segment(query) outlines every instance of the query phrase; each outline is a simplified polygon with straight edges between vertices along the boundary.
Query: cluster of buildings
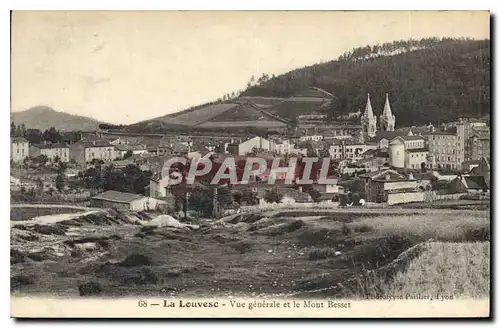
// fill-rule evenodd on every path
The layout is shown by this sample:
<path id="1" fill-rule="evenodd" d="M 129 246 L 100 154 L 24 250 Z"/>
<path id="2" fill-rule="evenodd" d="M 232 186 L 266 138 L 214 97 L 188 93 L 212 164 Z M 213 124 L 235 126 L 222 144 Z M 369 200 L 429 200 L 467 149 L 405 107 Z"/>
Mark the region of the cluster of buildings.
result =
<path id="1" fill-rule="evenodd" d="M 485 165 L 489 168 L 490 146 L 490 127 L 481 120 L 463 119 L 436 127 L 432 125 L 397 129 L 388 94 L 381 114 L 376 116 L 368 94 L 364 112 L 349 113 L 345 118 L 349 122 L 327 123 L 324 114 L 307 114 L 297 117 L 298 125 L 293 133 L 287 133 L 287 123 L 266 109 L 292 104 L 326 106 L 329 95 L 316 88 L 298 96 L 283 100 L 263 97 L 252 99 L 258 103 L 249 105 L 247 98 L 230 106 L 226 104 L 211 105 L 211 114 L 191 124 L 213 127 L 223 126 L 241 125 L 245 116 L 256 125 L 269 125 L 268 120 L 276 121 L 274 128 L 279 128 L 281 132 L 274 134 L 255 134 L 245 133 L 243 137 L 227 134 L 218 138 L 214 135 L 194 136 L 137 135 L 117 134 L 101 131 L 84 135 L 80 141 L 69 144 L 59 143 L 30 144 L 25 138 L 11 137 L 11 162 L 22 163 L 26 158 L 44 155 L 51 161 L 73 162 L 83 166 L 95 160 L 113 163 L 117 167 L 140 163 L 146 169 L 153 171 L 149 191 L 151 197 L 167 197 L 168 193 L 159 183 L 160 179 L 159 172 L 163 162 L 175 155 L 195 159 L 217 154 L 221 156 L 259 156 L 267 158 L 302 156 L 329 157 L 336 168 L 339 184 L 334 186 L 313 186 L 329 197 L 344 190 L 341 181 L 343 176 L 356 177 L 363 181 L 363 190 L 367 195 L 367 201 L 395 203 L 399 197 L 422 201 L 422 188 L 426 188 L 432 176 L 422 177 L 423 171 L 436 172 L 434 179 L 446 179 L 454 182 L 455 189 L 463 191 L 475 186 L 482 190 L 489 187 L 489 179 L 483 172 L 484 180 L 468 177 L 473 169 L 485 171 Z M 171 119 L 180 122 L 184 113 Z M 449 179 L 443 176 L 442 172 L 448 172 Z"/>

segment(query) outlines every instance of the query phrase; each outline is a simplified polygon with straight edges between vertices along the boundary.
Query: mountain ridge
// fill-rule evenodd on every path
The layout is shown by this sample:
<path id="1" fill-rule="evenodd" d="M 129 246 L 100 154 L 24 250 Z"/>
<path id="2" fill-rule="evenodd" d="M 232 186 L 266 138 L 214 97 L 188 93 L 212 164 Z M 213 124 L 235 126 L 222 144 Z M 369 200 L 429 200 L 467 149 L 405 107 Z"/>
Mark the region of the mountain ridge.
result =
<path id="1" fill-rule="evenodd" d="M 93 118 L 85 116 L 75 115 L 59 111 L 49 106 L 43 105 L 38 105 L 22 111 L 16 112 L 11 112 L 11 121 L 17 125 L 24 124 L 27 129 L 38 129 L 42 131 L 53 127 L 61 131 L 74 131 L 97 130 L 99 125 L 104 123 Z"/>
<path id="2" fill-rule="evenodd" d="M 404 40 L 369 46 L 359 47 L 347 52 L 333 60 L 299 68 L 280 75 L 270 77 L 266 74 L 257 80 L 253 76 L 246 89 L 235 95 L 226 95 L 221 99 L 129 125 L 128 129 L 138 130 L 145 129 L 170 129 L 169 120 L 183 113 L 195 112 L 215 104 L 232 103 L 246 97 L 265 97 L 288 98 L 310 87 L 322 89 L 333 95 L 330 106 L 316 109 L 317 113 L 325 114 L 330 118 L 364 109 L 368 92 L 370 94 L 375 115 L 381 115 L 386 94 L 388 92 L 397 127 L 441 123 L 455 120 L 460 117 L 480 118 L 490 114 L 490 40 L 457 39 L 447 38 L 428 38 L 419 40 Z M 267 108 L 270 112 L 286 115 L 282 118 L 294 121 L 301 112 L 301 108 L 286 108 L 287 104 L 281 104 L 282 107 L 273 112 L 273 107 Z"/>

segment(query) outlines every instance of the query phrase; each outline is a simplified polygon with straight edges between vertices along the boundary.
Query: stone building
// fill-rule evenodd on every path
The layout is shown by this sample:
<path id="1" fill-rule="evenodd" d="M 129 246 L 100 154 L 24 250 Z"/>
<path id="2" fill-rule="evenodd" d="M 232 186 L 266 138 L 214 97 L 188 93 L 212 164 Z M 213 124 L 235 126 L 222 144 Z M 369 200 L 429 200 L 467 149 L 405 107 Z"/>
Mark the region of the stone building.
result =
<path id="1" fill-rule="evenodd" d="M 95 159 L 105 161 L 111 161 L 118 157 L 119 153 L 115 149 L 113 145 L 107 140 L 96 136 L 89 136 L 89 137 L 81 141 L 74 143 L 69 146 L 69 154 L 70 158 L 81 164 L 90 162 Z"/>
<path id="2" fill-rule="evenodd" d="M 11 140 L 10 158 L 14 163 L 18 163 L 23 161 L 25 158 L 29 157 L 29 144 L 28 140 L 22 137 L 12 137 Z"/>
<path id="3" fill-rule="evenodd" d="M 433 167 L 437 168 L 460 169 L 462 164 L 465 160 L 465 145 L 466 141 L 465 124 L 458 124 L 458 125 L 446 131 L 438 131 L 428 134 L 428 139 L 429 155 L 432 157 Z"/>
<path id="4" fill-rule="evenodd" d="M 69 157 L 69 146 L 65 144 L 59 144 L 61 143 L 53 144 L 34 144 L 30 146 L 30 157 L 36 157 L 41 155 L 45 155 L 50 161 L 54 161 L 57 157 L 61 162 L 68 162 L 70 158 Z"/>

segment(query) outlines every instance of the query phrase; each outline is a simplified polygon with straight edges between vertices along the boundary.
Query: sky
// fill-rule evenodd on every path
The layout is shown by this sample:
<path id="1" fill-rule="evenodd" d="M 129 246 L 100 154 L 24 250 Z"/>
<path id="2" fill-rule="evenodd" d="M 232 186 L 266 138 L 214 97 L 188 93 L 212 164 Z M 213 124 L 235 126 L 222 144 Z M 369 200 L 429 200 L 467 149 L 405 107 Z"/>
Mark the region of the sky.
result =
<path id="1" fill-rule="evenodd" d="M 329 12 L 325 11 L 291 12 L 187 12 L 145 11 L 141 12 L 95 11 L 44 11 L 13 11 L 11 25 L 11 111 L 22 111 L 38 105 L 45 105 L 66 113 L 87 116 L 113 124 L 128 124 L 164 115 L 213 100 L 245 87 L 251 76 L 259 77 L 264 73 L 277 75 L 300 67 L 334 59 L 355 47 L 371 45 L 397 40 L 417 39 L 425 37 L 467 37 L 482 39 L 490 37 L 489 12 L 403 12 Z"/>

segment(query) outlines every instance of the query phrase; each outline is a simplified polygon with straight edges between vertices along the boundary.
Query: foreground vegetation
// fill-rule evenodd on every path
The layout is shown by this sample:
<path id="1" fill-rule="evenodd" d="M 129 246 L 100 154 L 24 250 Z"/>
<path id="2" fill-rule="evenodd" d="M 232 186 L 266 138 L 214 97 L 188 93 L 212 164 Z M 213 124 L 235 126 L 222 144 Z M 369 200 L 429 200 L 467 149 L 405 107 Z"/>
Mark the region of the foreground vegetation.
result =
<path id="1" fill-rule="evenodd" d="M 116 296 L 146 295 L 157 296 L 228 296 L 321 298 L 326 297 L 365 298 L 400 293 L 446 291 L 456 297 L 479 297 L 487 295 L 489 287 L 489 256 L 490 224 L 487 211 L 461 211 L 459 217 L 451 211 L 433 211 L 428 214 L 396 214 L 391 216 L 386 213 L 321 212 L 296 217 L 291 213 L 273 211 L 258 213 L 240 213 L 215 222 L 201 221 L 199 229 L 139 226 L 122 218 L 127 213 L 104 214 L 58 223 L 50 229 L 13 227 L 12 232 L 11 280 L 13 293 L 53 293 L 68 296 L 87 295 Z"/>

